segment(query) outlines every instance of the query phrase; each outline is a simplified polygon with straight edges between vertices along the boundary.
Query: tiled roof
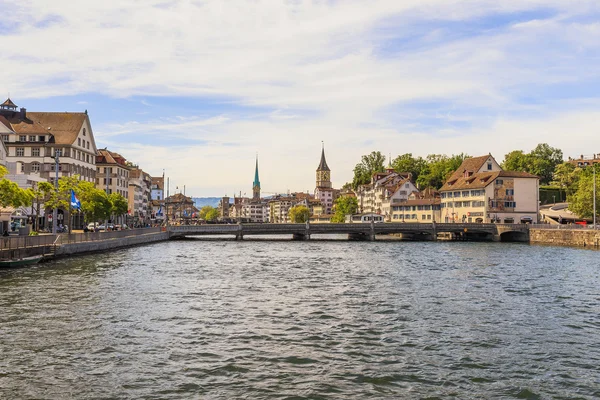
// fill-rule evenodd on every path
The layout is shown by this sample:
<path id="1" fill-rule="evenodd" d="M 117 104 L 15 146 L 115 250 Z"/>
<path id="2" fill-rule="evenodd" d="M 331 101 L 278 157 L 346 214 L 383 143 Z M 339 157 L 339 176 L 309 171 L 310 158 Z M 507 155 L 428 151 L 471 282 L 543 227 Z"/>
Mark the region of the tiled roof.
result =
<path id="1" fill-rule="evenodd" d="M 469 177 L 465 177 L 461 176 L 457 179 L 450 178 L 442 187 L 439 191 L 448 191 L 466 189 L 472 189 L 485 188 L 499 177 L 516 178 L 527 178 L 540 179 L 536 176 L 525 172 L 511 171 L 496 171 L 494 172 L 488 172 L 476 173 Z"/>
<path id="2" fill-rule="evenodd" d="M 117 164 L 123 168 L 128 169 L 129 167 L 125 165 L 126 159 L 119 154 L 112 152 L 106 149 L 99 149 L 96 158 L 96 164 Z"/>
<path id="3" fill-rule="evenodd" d="M 5 106 L 12 107 L 16 108 L 18 106 L 9 98 L 6 99 L 0 106 Z"/>
<path id="4" fill-rule="evenodd" d="M 0 115 L 0 124 L 4 125 L 5 127 L 11 131 L 13 131 L 13 130 L 10 123 L 9 122 L 4 116 Z"/>
<path id="5" fill-rule="evenodd" d="M 45 135 L 49 133 L 53 135 L 55 144 L 63 144 L 70 145 L 74 143 L 88 115 L 84 113 L 52 112 L 28 112 L 26 120 L 23 120 L 17 115 L 8 119 L 14 131 L 19 134 Z"/>
<path id="6" fill-rule="evenodd" d="M 489 154 L 483 156 L 468 158 L 463 161 L 459 167 L 451 176 L 448 180 L 449 181 L 453 179 L 457 179 L 463 176 L 465 171 L 469 171 L 476 174 L 491 155 Z"/>

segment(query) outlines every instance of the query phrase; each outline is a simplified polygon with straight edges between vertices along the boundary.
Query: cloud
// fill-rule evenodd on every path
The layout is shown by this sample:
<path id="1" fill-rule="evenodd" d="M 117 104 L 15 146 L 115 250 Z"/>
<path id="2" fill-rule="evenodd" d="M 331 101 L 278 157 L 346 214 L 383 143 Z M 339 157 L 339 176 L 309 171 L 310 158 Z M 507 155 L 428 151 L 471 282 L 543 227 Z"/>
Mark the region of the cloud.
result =
<path id="1" fill-rule="evenodd" d="M 0 8 L 11 8 L 10 24 L 0 37 L 9 44 L 3 51 L 3 79 L 0 90 L 17 94 L 19 99 L 51 99 L 56 96 L 91 94 L 104 98 L 107 109 L 111 98 L 134 98 L 145 108 L 92 120 L 97 141 L 110 146 L 157 174 L 164 167 L 199 191 L 251 187 L 254 153 L 260 152 L 262 185 L 270 191 L 312 189 L 321 140 L 325 140 L 329 163 L 336 186 L 351 179 L 352 169 L 362 154 L 372 151 L 420 154 L 462 152 L 503 154 L 521 145 L 531 149 L 541 140 L 579 154 L 578 146 L 599 146 L 592 121 L 599 102 L 593 88 L 600 88 L 597 56 L 600 45 L 600 7 L 596 1 L 530 0 L 451 0 L 300 1 L 276 2 L 264 0 L 196 1 L 102 1 L 32 0 L 4 6 L 0 0 Z M 165 99 L 176 97 L 184 110 L 162 107 Z M 236 111 L 224 110 L 223 102 L 234 102 Z"/>

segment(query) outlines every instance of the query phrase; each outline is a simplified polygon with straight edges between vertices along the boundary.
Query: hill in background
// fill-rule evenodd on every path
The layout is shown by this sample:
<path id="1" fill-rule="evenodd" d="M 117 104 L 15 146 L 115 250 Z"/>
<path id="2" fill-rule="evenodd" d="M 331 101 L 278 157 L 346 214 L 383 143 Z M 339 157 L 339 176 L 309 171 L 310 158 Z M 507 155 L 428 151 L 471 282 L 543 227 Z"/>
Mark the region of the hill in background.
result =
<path id="1" fill-rule="evenodd" d="M 194 204 L 196 208 L 200 209 L 204 206 L 208 205 L 216 208 L 219 204 L 220 198 L 214 197 L 193 197 Z"/>

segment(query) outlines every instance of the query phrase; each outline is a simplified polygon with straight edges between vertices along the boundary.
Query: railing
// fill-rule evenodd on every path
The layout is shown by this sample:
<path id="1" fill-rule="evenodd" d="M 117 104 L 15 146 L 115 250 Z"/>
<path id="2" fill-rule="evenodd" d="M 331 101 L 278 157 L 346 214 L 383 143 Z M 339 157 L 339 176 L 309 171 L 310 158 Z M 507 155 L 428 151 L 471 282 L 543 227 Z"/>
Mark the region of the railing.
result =
<path id="1" fill-rule="evenodd" d="M 5 237 L 0 237 L 0 260 L 16 260 L 28 257 L 42 255 L 47 255 L 53 253 L 55 247 L 54 243 L 57 237 L 56 235 L 44 235 L 42 236 Z"/>
<path id="2" fill-rule="evenodd" d="M 122 230 L 118 231 L 77 233 L 59 235 L 56 245 L 98 241 L 116 239 L 133 236 L 156 233 L 161 233 L 161 227 L 155 227 L 153 228 L 145 228 Z"/>

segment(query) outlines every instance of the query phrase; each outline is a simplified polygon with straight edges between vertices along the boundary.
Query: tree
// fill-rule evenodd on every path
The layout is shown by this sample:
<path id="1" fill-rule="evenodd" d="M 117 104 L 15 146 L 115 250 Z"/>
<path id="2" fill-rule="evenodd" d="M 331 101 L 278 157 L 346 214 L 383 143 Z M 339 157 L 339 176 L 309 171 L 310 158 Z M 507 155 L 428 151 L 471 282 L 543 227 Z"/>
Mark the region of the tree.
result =
<path id="1" fill-rule="evenodd" d="M 352 183 L 352 187 L 355 191 L 360 185 L 369 183 L 373 174 L 375 173 L 384 171 L 385 157 L 380 151 L 374 151 L 367 155 L 363 155 L 360 163 L 355 166 L 354 171 L 354 177 Z"/>
<path id="2" fill-rule="evenodd" d="M 356 197 L 352 196 L 341 196 L 335 201 L 334 210 L 334 214 L 331 220 L 333 222 L 345 222 L 346 215 L 351 215 L 356 213 L 358 209 L 358 201 Z"/>
<path id="3" fill-rule="evenodd" d="M 553 180 L 550 184 L 560 187 L 567 195 L 571 195 L 575 193 L 577 189 L 577 184 L 582 170 L 579 168 L 568 162 L 563 162 L 565 163 L 558 164 L 555 169 L 553 175 Z"/>
<path id="4" fill-rule="evenodd" d="M 211 207 L 211 208 L 206 214 L 204 219 L 207 221 L 215 221 L 219 216 L 219 211 L 215 208 Z"/>
<path id="5" fill-rule="evenodd" d="M 582 218 L 593 218 L 593 171 L 590 167 L 581 172 L 579 179 L 579 183 L 576 191 L 574 194 L 567 197 L 569 204 L 569 209 Z M 597 185 L 596 205 L 600 205 L 598 195 L 599 190 Z"/>
<path id="6" fill-rule="evenodd" d="M 414 158 L 411 153 L 406 153 L 395 158 L 391 163 L 395 171 L 399 173 L 406 172 L 410 172 L 412 175 L 412 180 L 416 182 L 421 173 L 426 167 L 427 163 L 422 157 Z"/>
<path id="7" fill-rule="evenodd" d="M 288 214 L 290 218 L 292 223 L 304 223 L 309 220 L 310 212 L 309 210 L 306 206 L 302 205 L 297 205 L 292 207 L 288 210 Z"/>
<path id="8" fill-rule="evenodd" d="M 527 172 L 540 177 L 540 185 L 548 184 L 551 182 L 556 166 L 563 162 L 563 155 L 562 150 L 552 147 L 545 143 L 540 143 L 530 153 L 526 154 L 520 150 L 513 151 L 505 155 L 505 159 L 502 164 L 503 169 L 509 171 L 520 171 Z"/>
<path id="9" fill-rule="evenodd" d="M 108 197 L 111 207 L 111 214 L 116 216 L 126 214 L 128 211 L 128 200 L 119 193 L 111 193 Z"/>
<path id="10" fill-rule="evenodd" d="M 217 210 L 215 208 L 209 205 L 206 205 L 201 208 L 199 212 L 199 218 L 204 220 L 208 220 L 207 218 L 207 214 L 213 210 Z M 218 210 L 217 212 L 217 217 L 218 215 Z"/>
<path id="11" fill-rule="evenodd" d="M 466 154 L 462 153 L 457 155 L 448 156 L 444 155 L 431 154 L 426 157 L 426 165 L 422 170 L 417 181 L 418 186 L 423 189 L 429 187 L 437 189 L 441 187 L 443 184 L 462 163 L 465 159 L 470 157 Z"/>
<path id="12" fill-rule="evenodd" d="M 0 179 L 0 206 L 5 207 L 9 206 L 16 208 L 30 205 L 33 198 L 33 194 L 30 190 L 22 189 L 15 183 L 7 179 Z"/>

